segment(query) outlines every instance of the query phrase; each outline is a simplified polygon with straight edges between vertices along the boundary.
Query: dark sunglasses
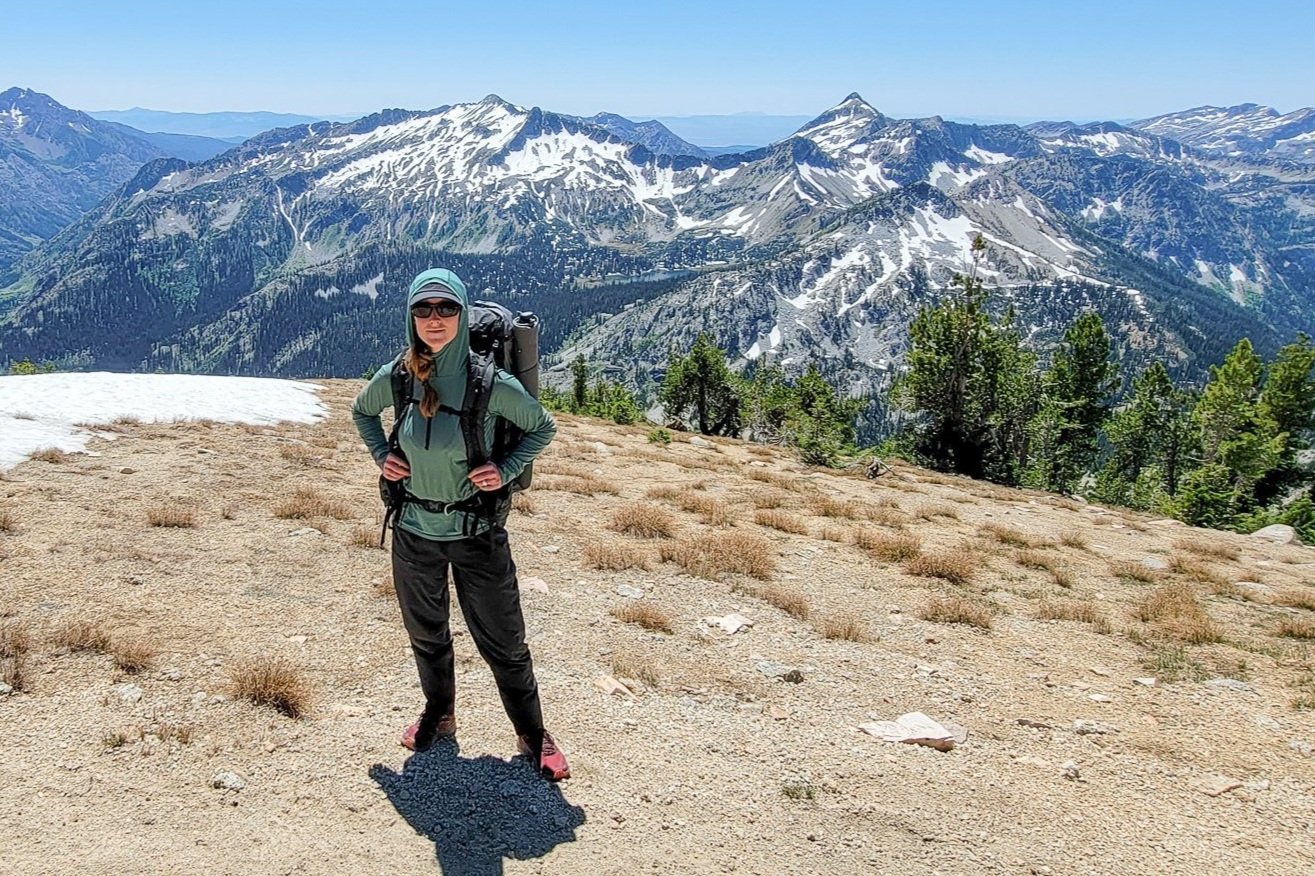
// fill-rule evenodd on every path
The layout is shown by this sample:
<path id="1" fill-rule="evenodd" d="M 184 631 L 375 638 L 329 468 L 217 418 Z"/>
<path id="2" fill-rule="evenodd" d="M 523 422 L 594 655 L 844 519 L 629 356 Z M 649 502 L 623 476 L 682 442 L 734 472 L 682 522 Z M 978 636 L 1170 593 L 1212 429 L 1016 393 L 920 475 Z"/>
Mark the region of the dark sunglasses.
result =
<path id="1" fill-rule="evenodd" d="M 412 306 L 410 311 L 414 318 L 428 319 L 435 315 L 446 318 L 457 316 L 461 312 L 462 308 L 460 304 L 450 301 L 442 301 L 434 304 L 420 303 Z"/>

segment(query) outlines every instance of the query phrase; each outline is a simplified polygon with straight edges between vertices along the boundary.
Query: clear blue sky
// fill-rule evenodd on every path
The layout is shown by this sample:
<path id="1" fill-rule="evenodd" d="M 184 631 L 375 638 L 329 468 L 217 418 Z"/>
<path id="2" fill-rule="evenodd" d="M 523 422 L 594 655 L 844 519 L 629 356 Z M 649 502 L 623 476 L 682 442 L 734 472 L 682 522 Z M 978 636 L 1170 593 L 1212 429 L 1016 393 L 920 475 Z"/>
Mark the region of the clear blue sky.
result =
<path id="1" fill-rule="evenodd" d="M 178 111 L 259 110 L 355 116 L 389 106 L 422 109 L 499 94 L 513 103 L 580 115 L 607 110 L 637 116 L 735 113 L 816 114 L 855 90 L 888 115 L 1016 120 L 1136 118 L 1205 104 L 1265 103 L 1284 111 L 1315 104 L 1315 2 L 1153 0 L 932 2 L 734 0 L 680 3 L 583 0 L 435 3 L 389 0 L 292 4 L 232 0 L 222 3 L 19 0 L 0 14 L 0 89 L 16 85 L 40 90 L 77 109 L 96 110 L 141 107 Z"/>

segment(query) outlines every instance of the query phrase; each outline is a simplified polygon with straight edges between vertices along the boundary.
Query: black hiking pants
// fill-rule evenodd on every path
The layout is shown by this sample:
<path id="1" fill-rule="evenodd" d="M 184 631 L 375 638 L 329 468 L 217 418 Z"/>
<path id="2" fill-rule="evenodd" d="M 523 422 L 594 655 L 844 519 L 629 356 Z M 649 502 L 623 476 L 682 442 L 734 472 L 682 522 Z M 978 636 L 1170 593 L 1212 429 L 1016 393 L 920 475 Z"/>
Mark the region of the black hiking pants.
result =
<path id="1" fill-rule="evenodd" d="M 520 605 L 516 572 L 505 529 L 458 540 L 441 541 L 424 538 L 398 527 L 393 529 L 392 552 L 393 580 L 426 700 L 425 719 L 432 721 L 454 713 L 455 695 L 454 655 L 449 623 L 448 572 L 450 566 L 460 608 L 477 649 L 492 671 L 505 709 L 517 733 L 537 742 L 543 731 L 541 708 Z"/>

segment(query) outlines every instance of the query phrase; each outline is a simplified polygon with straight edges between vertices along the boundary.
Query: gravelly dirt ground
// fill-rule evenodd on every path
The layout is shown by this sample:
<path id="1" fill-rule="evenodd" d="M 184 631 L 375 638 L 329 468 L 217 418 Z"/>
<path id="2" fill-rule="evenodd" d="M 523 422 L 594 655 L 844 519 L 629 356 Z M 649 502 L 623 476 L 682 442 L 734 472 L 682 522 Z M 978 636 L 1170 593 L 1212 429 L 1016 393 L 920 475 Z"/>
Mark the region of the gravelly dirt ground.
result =
<path id="1" fill-rule="evenodd" d="M 509 524 L 523 583 L 523 602 L 550 727 L 570 754 L 576 777 L 552 787 L 519 762 L 489 674 L 464 634 L 457 637 L 460 743 L 410 757 L 395 741 L 419 705 L 414 667 L 387 580 L 387 553 L 361 543 L 377 538 L 376 471 L 352 429 L 348 408 L 359 381 L 324 381 L 331 417 L 317 427 L 125 424 L 64 462 L 26 461 L 0 481 L 10 531 L 0 532 L 0 613 L 31 639 L 21 690 L 0 698 L 0 872 L 11 873 L 794 873 L 1315 873 L 1315 714 L 1294 705 L 1315 692 L 1310 641 L 1276 634 L 1281 622 L 1315 624 L 1315 552 L 904 468 L 877 481 L 803 468 L 777 452 L 733 442 L 648 444 L 645 430 L 568 418 L 538 469 L 539 486 Z M 766 582 L 729 572 L 701 578 L 659 559 L 660 544 L 726 531 L 756 536 L 775 568 Z M 230 673 L 246 659 L 287 657 L 306 674 L 314 699 L 299 721 L 231 696 Z M 966 583 L 916 576 L 851 542 L 900 532 L 920 537 L 925 555 L 958 549 L 969 562 Z M 969 740 L 950 752 L 880 742 L 856 727 L 913 710 L 966 727 Z M 102 650 L 69 651 L 57 638 L 73 620 L 89 620 L 114 642 L 150 641 L 158 652 L 150 668 L 127 674 Z M 637 503 L 671 512 L 675 539 L 643 539 L 607 529 L 615 511 Z M 929 599 L 959 596 L 992 615 L 991 629 L 921 619 Z M 283 519 L 274 510 L 300 486 L 340 501 L 339 517 Z M 1140 620 L 1148 596 L 1175 583 L 1206 615 Z M 619 621 L 612 612 L 639 601 L 670 618 L 670 634 Z M 755 523 L 755 502 L 791 516 L 803 535 Z M 149 512 L 190 508 L 195 528 L 150 527 Z M 703 621 L 738 610 L 754 627 L 729 637 Z M 596 569 L 598 543 L 648 568 Z M 800 684 L 771 679 L 758 667 L 765 660 L 800 670 Z M 822 631 L 844 619 L 859 625 L 864 641 L 827 638 Z M 604 694 L 594 683 L 605 674 L 628 680 L 634 696 Z M 1089 621 L 1039 619 L 1041 606 L 1086 610 Z M 218 773 L 233 772 L 241 790 L 212 787 Z M 1109 733 L 1077 734 L 1076 721 L 1099 721 Z M 1241 785 L 1216 797 L 1206 793 L 1221 777 Z M 618 490 L 583 495 L 591 476 Z"/>

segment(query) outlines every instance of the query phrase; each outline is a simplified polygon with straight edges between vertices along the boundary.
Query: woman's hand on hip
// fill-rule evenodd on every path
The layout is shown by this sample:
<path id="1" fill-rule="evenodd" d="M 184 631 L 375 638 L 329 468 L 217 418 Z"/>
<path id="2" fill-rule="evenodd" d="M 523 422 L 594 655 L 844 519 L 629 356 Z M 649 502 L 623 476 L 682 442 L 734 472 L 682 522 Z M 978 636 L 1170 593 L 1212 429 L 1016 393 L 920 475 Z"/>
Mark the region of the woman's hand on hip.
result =
<path id="1" fill-rule="evenodd" d="M 410 475 L 409 464 L 401 457 L 391 452 L 386 458 L 381 467 L 384 478 L 389 481 L 398 481 Z"/>
<path id="2" fill-rule="evenodd" d="M 500 489 L 502 483 L 500 472 L 494 464 L 488 463 L 472 470 L 468 476 L 470 480 L 478 490 L 489 491 Z"/>

